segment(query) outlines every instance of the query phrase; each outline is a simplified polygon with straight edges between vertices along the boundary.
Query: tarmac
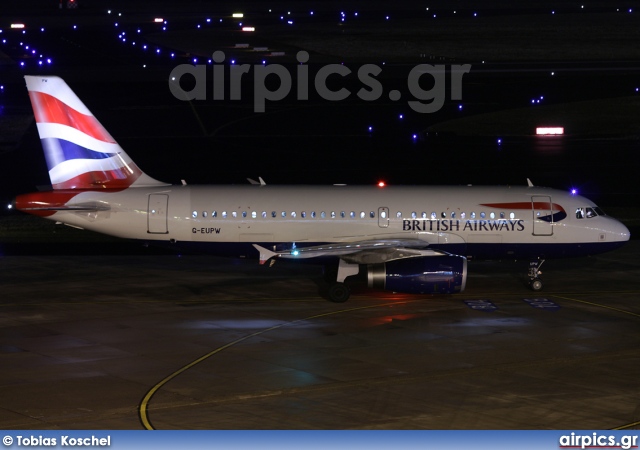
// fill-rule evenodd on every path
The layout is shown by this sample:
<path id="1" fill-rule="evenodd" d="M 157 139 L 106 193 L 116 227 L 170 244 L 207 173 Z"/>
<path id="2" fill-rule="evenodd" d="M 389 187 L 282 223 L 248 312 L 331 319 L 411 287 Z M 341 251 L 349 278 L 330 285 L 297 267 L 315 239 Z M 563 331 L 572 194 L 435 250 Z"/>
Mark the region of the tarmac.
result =
<path id="1" fill-rule="evenodd" d="M 466 292 L 451 296 L 414 296 L 369 290 L 356 280 L 351 282 L 354 294 L 346 304 L 333 304 L 321 297 L 322 278 L 320 267 L 277 262 L 272 268 L 258 265 L 256 261 L 173 255 L 17 255 L 0 257 L 1 298 L 0 303 L 0 429 L 603 429 L 640 427 L 640 266 L 637 258 L 640 242 L 634 240 L 615 252 L 588 258 L 547 261 L 544 267 L 545 290 L 534 294 L 524 286 L 527 262 L 471 262 Z"/>

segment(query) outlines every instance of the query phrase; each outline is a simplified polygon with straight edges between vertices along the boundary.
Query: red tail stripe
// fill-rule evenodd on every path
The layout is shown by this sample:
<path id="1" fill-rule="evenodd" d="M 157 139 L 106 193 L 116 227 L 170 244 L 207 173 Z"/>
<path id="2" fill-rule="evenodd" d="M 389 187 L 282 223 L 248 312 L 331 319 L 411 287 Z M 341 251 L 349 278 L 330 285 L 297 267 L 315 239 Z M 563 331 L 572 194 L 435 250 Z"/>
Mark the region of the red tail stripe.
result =
<path id="1" fill-rule="evenodd" d="M 132 165 L 133 174 L 125 173 L 125 169 L 83 173 L 77 176 L 63 182 L 54 184 L 53 188 L 57 190 L 66 189 L 87 189 L 91 190 L 108 189 L 124 189 L 129 187 L 140 177 L 142 173 L 138 167 Z"/>
<path id="2" fill-rule="evenodd" d="M 37 123 L 55 123 L 65 125 L 76 129 L 96 139 L 109 143 L 115 143 L 115 141 L 94 116 L 86 115 L 77 111 L 51 95 L 42 92 L 34 91 L 29 91 L 29 94 Z M 64 139 L 64 136 L 59 137 Z"/>

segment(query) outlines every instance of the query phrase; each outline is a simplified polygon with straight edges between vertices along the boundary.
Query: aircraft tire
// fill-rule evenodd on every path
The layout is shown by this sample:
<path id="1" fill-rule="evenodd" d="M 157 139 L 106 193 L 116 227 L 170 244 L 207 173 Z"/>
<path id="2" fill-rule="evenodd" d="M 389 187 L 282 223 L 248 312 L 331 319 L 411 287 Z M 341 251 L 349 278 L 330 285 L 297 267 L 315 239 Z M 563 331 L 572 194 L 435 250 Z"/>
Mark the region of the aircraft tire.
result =
<path id="1" fill-rule="evenodd" d="M 344 283 L 334 282 L 329 286 L 328 293 L 329 300 L 335 303 L 343 303 L 347 301 L 350 296 L 350 290 Z"/>
<path id="2" fill-rule="evenodd" d="M 537 292 L 537 291 L 541 291 L 543 287 L 543 283 L 541 279 L 539 278 L 535 278 L 531 280 L 529 284 L 530 289 Z"/>

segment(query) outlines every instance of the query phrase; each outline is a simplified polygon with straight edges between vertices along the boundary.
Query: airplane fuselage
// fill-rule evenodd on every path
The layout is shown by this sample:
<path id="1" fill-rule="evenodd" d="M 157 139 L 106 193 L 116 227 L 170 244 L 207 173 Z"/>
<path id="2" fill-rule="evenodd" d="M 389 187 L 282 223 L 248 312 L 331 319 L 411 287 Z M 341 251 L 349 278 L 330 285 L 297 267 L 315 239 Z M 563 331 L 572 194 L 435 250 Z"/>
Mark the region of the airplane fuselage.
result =
<path id="1" fill-rule="evenodd" d="M 252 244 L 283 250 L 295 243 L 296 247 L 368 240 L 416 239 L 425 242 L 423 246 L 473 258 L 528 258 L 574 256 L 598 253 L 616 248 L 628 240 L 628 230 L 617 220 L 605 215 L 588 199 L 558 190 L 538 187 L 418 186 L 268 186 L 176 186 L 87 191 L 53 191 L 18 197 L 17 205 L 20 209 L 71 225 L 119 237 L 152 241 L 169 241 L 222 255 L 254 257 L 259 256 Z M 56 211 L 56 204 L 66 205 Z"/>

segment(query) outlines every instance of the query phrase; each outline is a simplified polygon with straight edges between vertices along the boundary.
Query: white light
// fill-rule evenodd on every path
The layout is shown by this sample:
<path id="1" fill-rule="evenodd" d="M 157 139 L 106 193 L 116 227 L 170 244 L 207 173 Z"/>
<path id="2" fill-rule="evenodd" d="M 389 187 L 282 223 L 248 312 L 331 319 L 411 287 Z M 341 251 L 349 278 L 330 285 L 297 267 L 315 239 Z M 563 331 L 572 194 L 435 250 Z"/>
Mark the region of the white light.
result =
<path id="1" fill-rule="evenodd" d="M 232 16 L 234 18 L 243 18 L 243 13 L 233 13 Z"/>
<path id="2" fill-rule="evenodd" d="M 25 28 L 25 25 L 22 23 L 12 23 L 10 27 L 13 29 L 21 29 Z"/>
<path id="3" fill-rule="evenodd" d="M 539 135 L 560 135 L 564 134 L 564 128 L 562 127 L 537 127 L 536 130 L 536 134 Z"/>
<path id="4" fill-rule="evenodd" d="M 244 32 L 253 32 L 255 31 L 255 27 L 243 27 L 242 30 Z"/>
<path id="5" fill-rule="evenodd" d="M 160 23 L 164 22 L 164 19 L 162 18 L 157 17 L 159 18 L 154 18 L 154 22 L 156 23 Z"/>

